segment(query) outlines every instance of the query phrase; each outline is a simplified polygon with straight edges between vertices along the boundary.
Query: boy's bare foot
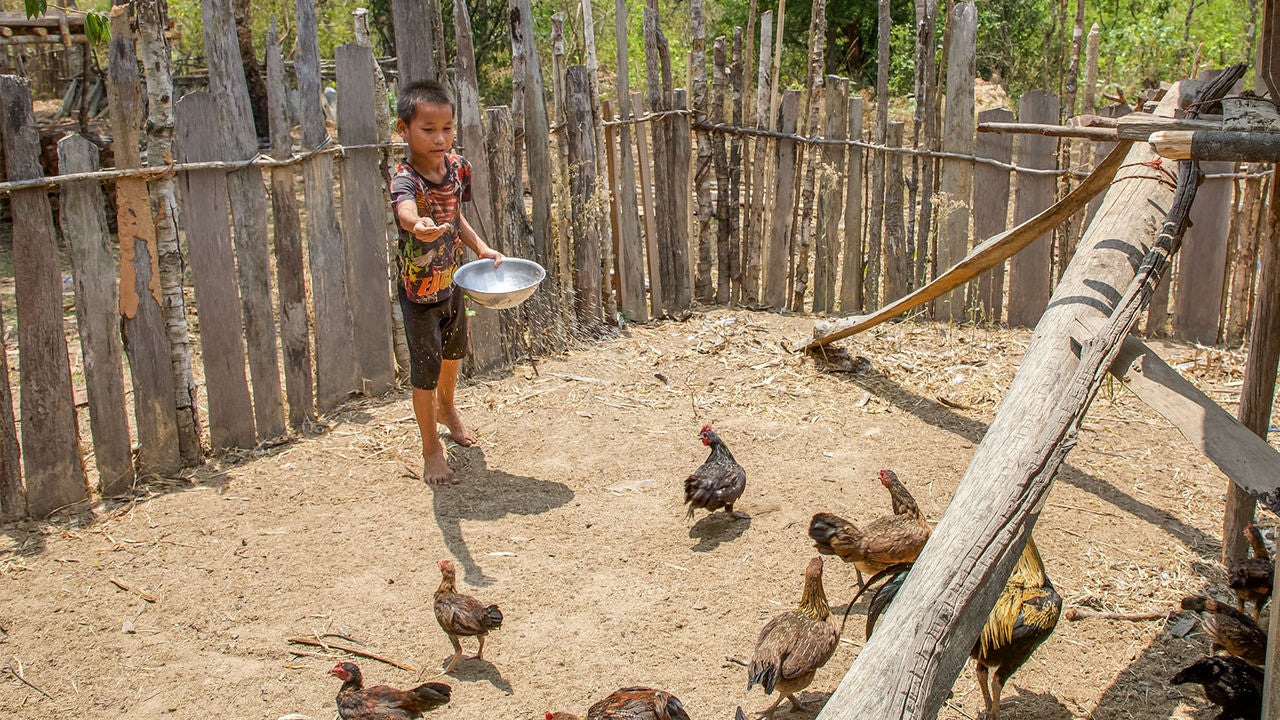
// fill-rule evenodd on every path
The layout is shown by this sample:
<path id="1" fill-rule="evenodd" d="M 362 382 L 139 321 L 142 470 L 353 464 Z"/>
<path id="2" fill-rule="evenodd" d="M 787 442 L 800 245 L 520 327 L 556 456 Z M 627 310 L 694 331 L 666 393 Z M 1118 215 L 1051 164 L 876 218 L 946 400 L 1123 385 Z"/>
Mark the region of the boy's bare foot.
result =
<path id="1" fill-rule="evenodd" d="M 422 478 L 428 485 L 444 485 L 453 484 L 455 480 L 454 472 L 449 466 L 442 447 L 437 451 L 424 457 L 424 462 Z"/>
<path id="2" fill-rule="evenodd" d="M 449 408 L 437 408 L 437 418 L 448 428 L 450 435 L 454 442 L 463 447 L 472 447 L 478 440 L 478 436 L 465 425 L 456 407 Z"/>

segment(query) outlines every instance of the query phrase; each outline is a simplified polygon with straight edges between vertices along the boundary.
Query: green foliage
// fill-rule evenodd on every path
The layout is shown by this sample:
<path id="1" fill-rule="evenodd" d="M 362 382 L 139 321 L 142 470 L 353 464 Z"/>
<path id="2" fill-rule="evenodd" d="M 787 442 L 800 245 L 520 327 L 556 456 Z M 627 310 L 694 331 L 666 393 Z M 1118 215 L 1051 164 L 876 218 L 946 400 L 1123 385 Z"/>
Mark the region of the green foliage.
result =
<path id="1" fill-rule="evenodd" d="M 110 27 L 107 15 L 103 12 L 94 10 L 86 13 L 85 22 L 85 35 L 90 44 L 100 44 L 110 39 Z M 24 10 L 27 18 L 34 18 L 43 15 L 48 9 L 49 5 L 47 0 L 24 0 Z M 54 4 L 53 8 L 64 11 L 76 11 L 76 9 Z"/>

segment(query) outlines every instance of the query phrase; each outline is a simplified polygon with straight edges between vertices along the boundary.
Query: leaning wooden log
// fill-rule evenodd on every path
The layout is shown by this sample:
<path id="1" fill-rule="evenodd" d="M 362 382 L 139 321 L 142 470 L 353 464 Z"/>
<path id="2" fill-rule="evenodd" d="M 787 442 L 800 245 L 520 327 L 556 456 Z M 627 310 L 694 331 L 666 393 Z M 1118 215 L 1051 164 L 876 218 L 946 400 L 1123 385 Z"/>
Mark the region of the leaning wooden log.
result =
<path id="1" fill-rule="evenodd" d="M 1179 160 L 1184 159 L 1260 162 L 1280 162 L 1280 133 L 1266 133 L 1213 130 L 1202 130 L 1192 131 L 1180 130 L 1176 131 L 1160 131 L 1152 134 L 1149 139 L 1154 151 L 1162 157 Z"/>
<path id="2" fill-rule="evenodd" d="M 933 718 L 942 706 L 1044 505 L 1055 473 L 1076 441 L 1079 426 L 1130 326 L 1175 249 L 1195 188 L 1197 169 L 1184 167 L 1176 201 L 1166 183 L 1144 181 L 1119 183 L 1113 188 L 1080 245 L 1035 333 L 1001 408 L 981 442 L 955 496 L 884 618 L 819 716 L 820 720 L 851 720 L 855 718 Z M 1106 330 L 1091 341 L 1078 362 L 1067 339 L 1078 317 L 1109 317 Z M 1128 156 L 1123 178 L 1156 177 L 1149 150 L 1137 146 Z M 1173 112 L 1178 94 L 1176 85 L 1159 110 Z M 1163 221 L 1162 231 L 1151 248 L 1151 227 Z M 1145 257 L 1136 274 L 1132 259 Z M 1164 219 L 1156 208 L 1172 208 Z M 1051 575 L 1054 559 L 1047 558 Z"/>
<path id="3" fill-rule="evenodd" d="M 933 299 L 975 277 L 1011 257 L 1085 205 L 1093 197 L 1109 186 L 1127 155 L 1131 143 L 1121 142 L 1080 185 L 1060 201 L 1024 223 L 988 239 L 979 245 L 963 260 L 937 277 L 934 281 L 903 298 L 869 315 L 852 317 L 837 321 L 816 323 L 813 341 L 804 346 L 803 350 L 812 351 L 830 343 L 866 330 Z"/>

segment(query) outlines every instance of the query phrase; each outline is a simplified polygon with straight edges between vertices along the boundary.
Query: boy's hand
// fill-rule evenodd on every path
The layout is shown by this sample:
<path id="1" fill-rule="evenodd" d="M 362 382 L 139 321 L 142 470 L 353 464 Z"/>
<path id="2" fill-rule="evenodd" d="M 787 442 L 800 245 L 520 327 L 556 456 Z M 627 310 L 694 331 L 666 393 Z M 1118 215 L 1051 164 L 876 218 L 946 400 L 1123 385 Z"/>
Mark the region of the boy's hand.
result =
<path id="1" fill-rule="evenodd" d="M 431 242 L 437 239 L 443 234 L 451 230 L 452 226 L 447 223 L 441 224 L 437 224 L 430 218 L 420 218 L 413 228 L 413 234 L 420 240 L 424 242 Z"/>
<path id="2" fill-rule="evenodd" d="M 494 267 L 498 267 L 505 258 L 503 254 L 486 246 L 477 256 L 481 259 L 492 259 L 494 262 Z"/>

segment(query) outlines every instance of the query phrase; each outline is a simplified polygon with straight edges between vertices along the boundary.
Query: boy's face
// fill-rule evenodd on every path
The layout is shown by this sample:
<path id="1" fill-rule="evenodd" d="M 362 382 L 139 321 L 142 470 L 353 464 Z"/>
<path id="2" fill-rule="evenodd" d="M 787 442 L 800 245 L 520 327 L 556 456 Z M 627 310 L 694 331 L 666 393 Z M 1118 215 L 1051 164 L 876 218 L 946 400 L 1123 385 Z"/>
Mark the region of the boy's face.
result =
<path id="1" fill-rule="evenodd" d="M 451 106 L 431 103 L 419 103 L 410 122 L 406 123 L 402 120 L 397 120 L 397 131 L 407 143 L 411 160 L 423 163 L 434 169 L 443 163 L 445 155 L 452 147 L 455 136 L 454 120 Z"/>

